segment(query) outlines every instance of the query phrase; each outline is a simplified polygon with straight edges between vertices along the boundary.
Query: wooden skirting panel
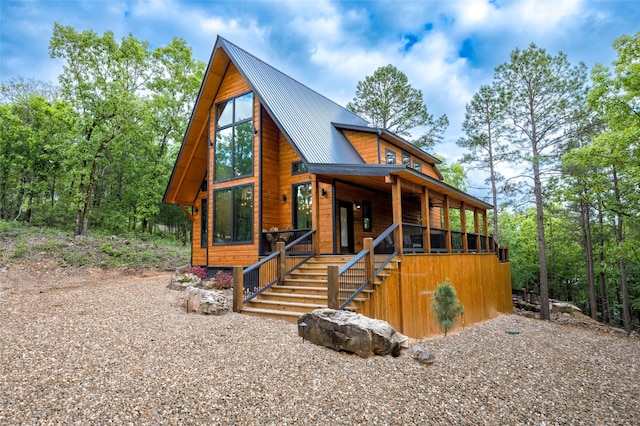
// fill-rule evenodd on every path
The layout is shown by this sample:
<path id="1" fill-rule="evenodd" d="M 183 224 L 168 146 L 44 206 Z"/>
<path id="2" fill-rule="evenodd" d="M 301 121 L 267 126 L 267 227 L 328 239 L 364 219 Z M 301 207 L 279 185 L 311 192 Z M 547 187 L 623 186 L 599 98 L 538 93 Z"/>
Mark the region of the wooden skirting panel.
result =
<path id="1" fill-rule="evenodd" d="M 456 290 L 459 298 L 464 307 L 464 315 L 457 323 L 458 328 L 481 322 L 512 311 L 510 263 L 500 263 L 494 253 L 486 254 L 426 254 L 405 256 L 399 267 L 382 285 L 378 287 L 364 307 L 363 314 L 387 321 L 398 331 L 412 338 L 420 338 L 441 333 L 431 310 L 432 295 L 436 285 L 443 282 L 448 278 Z"/>

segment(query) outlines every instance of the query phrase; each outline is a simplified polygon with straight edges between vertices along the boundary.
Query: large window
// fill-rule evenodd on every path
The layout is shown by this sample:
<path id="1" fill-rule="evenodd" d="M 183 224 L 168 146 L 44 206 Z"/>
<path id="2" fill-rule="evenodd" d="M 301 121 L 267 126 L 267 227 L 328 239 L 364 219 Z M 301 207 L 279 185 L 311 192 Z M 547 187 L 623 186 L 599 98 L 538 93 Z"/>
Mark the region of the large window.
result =
<path id="1" fill-rule="evenodd" d="M 253 93 L 246 94 L 217 104 L 215 108 L 215 181 L 222 181 L 253 174 L 253 138 L 254 134 L 253 117 Z"/>
<path id="2" fill-rule="evenodd" d="M 295 229 L 312 229 L 312 208 L 311 183 L 297 184 L 293 188 L 294 199 L 293 206 L 293 224 Z"/>
<path id="3" fill-rule="evenodd" d="M 253 240 L 253 185 L 246 185 L 223 189 L 214 191 L 214 234 L 213 243 L 250 242 Z"/>

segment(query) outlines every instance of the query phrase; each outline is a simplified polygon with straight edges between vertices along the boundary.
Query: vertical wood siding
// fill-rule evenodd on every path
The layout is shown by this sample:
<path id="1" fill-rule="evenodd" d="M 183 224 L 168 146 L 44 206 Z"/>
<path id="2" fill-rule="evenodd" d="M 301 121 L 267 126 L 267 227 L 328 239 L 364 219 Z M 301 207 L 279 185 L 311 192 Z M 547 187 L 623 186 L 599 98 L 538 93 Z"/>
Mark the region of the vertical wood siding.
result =
<path id="1" fill-rule="evenodd" d="M 464 307 L 464 316 L 457 321 L 457 329 L 481 322 L 512 311 L 510 267 L 508 263 L 499 263 L 495 254 L 484 254 L 466 255 L 460 254 L 438 255 L 423 254 L 406 256 L 398 269 L 378 288 L 364 308 L 363 313 L 373 315 L 377 318 L 386 320 L 400 332 L 412 338 L 420 338 L 441 333 L 431 310 L 432 295 L 436 285 L 443 282 L 448 278 L 456 290 L 459 298 Z"/>

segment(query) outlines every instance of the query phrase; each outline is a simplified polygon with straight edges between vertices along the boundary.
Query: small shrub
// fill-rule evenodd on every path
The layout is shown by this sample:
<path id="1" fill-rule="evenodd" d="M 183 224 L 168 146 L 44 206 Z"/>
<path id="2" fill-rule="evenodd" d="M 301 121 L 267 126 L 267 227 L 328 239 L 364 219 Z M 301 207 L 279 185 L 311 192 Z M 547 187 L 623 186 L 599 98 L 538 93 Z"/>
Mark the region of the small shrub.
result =
<path id="1" fill-rule="evenodd" d="M 200 282 L 201 278 L 194 274 L 188 273 L 178 275 L 175 279 L 176 281 L 182 283 L 192 283 L 196 284 Z"/>
<path id="2" fill-rule="evenodd" d="M 233 288 L 233 277 L 230 273 L 223 271 L 218 271 L 213 279 L 213 284 L 214 288 L 224 289 L 228 289 Z"/>
<path id="3" fill-rule="evenodd" d="M 203 280 L 207 278 L 207 269 L 201 266 L 191 266 L 185 270 L 186 273 L 195 275 L 201 279 Z"/>
<path id="4" fill-rule="evenodd" d="M 457 317 L 463 313 L 464 309 L 457 297 L 456 291 L 447 278 L 444 283 L 438 284 L 434 293 L 431 308 L 435 315 L 440 328 L 446 337 L 448 331 L 454 327 Z"/>

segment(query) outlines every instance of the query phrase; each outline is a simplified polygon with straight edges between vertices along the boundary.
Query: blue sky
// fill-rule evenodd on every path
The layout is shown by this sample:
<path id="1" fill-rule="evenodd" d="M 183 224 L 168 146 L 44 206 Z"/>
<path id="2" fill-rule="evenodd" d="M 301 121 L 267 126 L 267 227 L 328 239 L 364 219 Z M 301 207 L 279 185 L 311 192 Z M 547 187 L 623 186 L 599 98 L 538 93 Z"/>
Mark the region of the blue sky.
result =
<path id="1" fill-rule="evenodd" d="M 526 49 L 532 42 L 554 54 L 563 51 L 575 65 L 581 60 L 590 68 L 597 62 L 609 65 L 616 55 L 611 45 L 615 37 L 640 31 L 640 0 L 563 0 L 339 1 L 326 0 L 296 1 L 186 1 L 170 0 L 22 1 L 0 0 L 0 79 L 4 81 L 19 76 L 55 82 L 63 64 L 49 59 L 48 46 L 54 22 L 72 26 L 79 31 L 90 29 L 98 33 L 112 31 L 119 38 L 131 33 L 138 39 L 149 41 L 152 47 L 164 45 L 174 37 L 185 39 L 198 59 L 207 62 L 218 34 L 342 105 L 353 99 L 357 83 L 379 67 L 391 63 L 407 74 L 410 84 L 422 91 L 429 111 L 436 116 L 447 114 L 451 123 L 444 141 L 435 151 L 454 161 L 461 153 L 454 143 L 460 135 L 465 106 L 480 86 L 491 81 L 495 67 L 509 60 L 509 53 L 517 47 Z"/>

